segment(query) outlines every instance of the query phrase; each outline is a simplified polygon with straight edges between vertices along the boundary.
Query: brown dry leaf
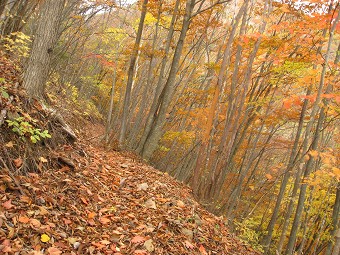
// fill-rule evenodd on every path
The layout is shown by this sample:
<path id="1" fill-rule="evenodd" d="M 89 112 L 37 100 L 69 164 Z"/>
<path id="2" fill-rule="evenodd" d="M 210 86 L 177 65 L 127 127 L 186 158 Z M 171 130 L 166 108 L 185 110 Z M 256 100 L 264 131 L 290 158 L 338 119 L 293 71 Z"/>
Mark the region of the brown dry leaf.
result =
<path id="1" fill-rule="evenodd" d="M 96 224 L 93 219 L 90 219 L 87 221 L 90 226 L 95 226 Z"/>
<path id="2" fill-rule="evenodd" d="M 105 217 L 102 217 L 98 220 L 104 225 L 110 223 L 110 219 L 109 219 Z"/>
<path id="3" fill-rule="evenodd" d="M 14 145 L 12 141 L 11 141 L 7 143 L 6 142 L 5 147 L 9 148 L 13 148 Z"/>
<path id="4" fill-rule="evenodd" d="M 18 159 L 13 160 L 13 162 L 16 167 L 16 168 L 20 168 L 22 166 L 23 162 L 24 161 L 20 158 L 16 158 Z"/>
<path id="5" fill-rule="evenodd" d="M 72 221 L 66 218 L 63 218 L 64 223 L 67 225 L 72 224 Z"/>
<path id="6" fill-rule="evenodd" d="M 31 204 L 32 202 L 31 198 L 27 196 L 21 196 L 20 199 L 21 202 L 24 202 L 28 204 Z"/>
<path id="7" fill-rule="evenodd" d="M 133 243 L 141 243 L 145 241 L 147 239 L 144 237 L 140 236 L 136 236 L 132 238 L 131 241 Z"/>
<path id="8" fill-rule="evenodd" d="M 2 203 L 2 206 L 6 209 L 10 209 L 15 206 L 11 204 L 12 200 L 11 199 L 7 201 Z"/>
<path id="9" fill-rule="evenodd" d="M 144 245 L 146 249 L 150 252 L 152 252 L 156 249 L 155 248 L 153 244 L 153 240 L 151 239 L 150 239 L 146 241 L 145 241 Z"/>
<path id="10" fill-rule="evenodd" d="M 49 213 L 47 209 L 45 207 L 41 206 L 39 208 L 40 212 L 38 213 L 43 216 L 44 215 L 48 215 Z"/>
<path id="11" fill-rule="evenodd" d="M 268 180 L 270 180 L 274 177 L 270 174 L 267 174 L 265 175 Z"/>
<path id="12" fill-rule="evenodd" d="M 143 255 L 150 254 L 145 250 L 136 250 L 135 249 L 134 254 L 139 255 Z"/>
<path id="13" fill-rule="evenodd" d="M 107 240 L 102 240 L 99 242 L 105 245 L 109 245 L 111 242 Z"/>
<path id="14" fill-rule="evenodd" d="M 179 200 L 177 202 L 177 206 L 181 208 L 184 208 L 185 207 L 185 203 L 183 201 Z"/>
<path id="15" fill-rule="evenodd" d="M 47 249 L 48 254 L 51 255 L 58 255 L 63 254 L 61 253 L 63 252 L 58 249 L 54 247 L 51 247 Z"/>
<path id="16" fill-rule="evenodd" d="M 31 227 L 36 228 L 40 228 L 41 226 L 41 224 L 39 220 L 35 219 L 30 219 L 30 223 Z"/>
<path id="17" fill-rule="evenodd" d="M 88 205 L 88 201 L 83 197 L 80 197 L 81 201 L 86 205 Z"/>

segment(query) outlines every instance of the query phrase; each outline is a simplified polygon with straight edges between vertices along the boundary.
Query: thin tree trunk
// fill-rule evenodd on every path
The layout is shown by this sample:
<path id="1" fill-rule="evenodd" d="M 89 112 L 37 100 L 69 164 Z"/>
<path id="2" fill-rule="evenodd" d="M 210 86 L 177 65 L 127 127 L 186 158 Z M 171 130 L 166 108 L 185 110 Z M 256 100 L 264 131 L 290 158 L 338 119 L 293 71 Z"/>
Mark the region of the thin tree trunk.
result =
<path id="1" fill-rule="evenodd" d="M 129 109 L 131 93 L 133 81 L 133 79 L 135 71 L 135 66 L 137 59 L 138 54 L 142 35 L 143 31 L 144 23 L 147 10 L 147 6 L 148 0 L 144 0 L 143 3 L 142 9 L 141 16 L 137 33 L 137 35 L 133 50 L 130 61 L 130 63 L 128 71 L 128 79 L 125 93 L 123 109 L 123 113 L 121 121 L 121 125 L 119 139 L 119 147 L 123 146 L 125 142 L 127 128 L 127 124 Z"/>
<path id="2" fill-rule="evenodd" d="M 195 4 L 195 0 L 187 0 L 186 7 L 186 13 L 183 20 L 183 24 L 181 32 L 175 51 L 168 79 L 162 91 L 157 104 L 158 105 L 157 110 L 158 108 L 157 114 L 154 119 L 153 124 L 143 147 L 142 155 L 145 159 L 149 159 L 158 146 L 158 142 L 162 134 L 162 129 L 166 119 L 166 112 L 171 100 L 172 100 L 175 89 L 175 83 L 176 75 L 182 53 L 185 38 L 191 22 L 191 15 Z"/>
<path id="3" fill-rule="evenodd" d="M 152 104 L 147 117 L 146 122 L 141 139 L 140 140 L 137 148 L 136 151 L 141 154 L 146 141 L 152 127 L 152 124 L 157 110 L 159 97 L 161 92 L 163 89 L 163 83 L 166 67 L 172 39 L 174 34 L 176 18 L 178 14 L 178 10 L 180 2 L 180 0 L 176 0 L 176 1 L 171 21 L 166 43 L 164 54 L 165 54 L 162 60 L 161 67 L 154 97 Z"/>
<path id="4" fill-rule="evenodd" d="M 339 21 L 340 17 L 340 13 L 338 13 L 337 16 L 332 25 L 328 42 L 326 55 L 321 74 L 320 83 L 317 94 L 316 100 L 312 109 L 311 115 L 311 119 L 306 129 L 306 135 L 310 132 L 317 110 L 321 101 L 321 96 L 324 85 L 325 80 L 326 70 L 328 67 L 328 63 L 330 55 L 331 50 L 331 46 L 333 39 L 334 31 Z M 301 216 L 304 205 L 307 187 L 307 183 L 303 183 L 300 190 L 299 199 L 292 227 L 289 240 L 287 245 L 286 254 L 291 255 L 293 252 L 294 247 L 299 226 Z M 325 111 L 324 106 L 321 110 L 313 140 L 311 147 L 312 150 L 317 150 L 318 146 L 319 138 L 325 116 Z M 307 178 L 311 172 L 312 166 L 314 162 L 313 157 L 310 157 L 305 166 L 304 178 Z"/>

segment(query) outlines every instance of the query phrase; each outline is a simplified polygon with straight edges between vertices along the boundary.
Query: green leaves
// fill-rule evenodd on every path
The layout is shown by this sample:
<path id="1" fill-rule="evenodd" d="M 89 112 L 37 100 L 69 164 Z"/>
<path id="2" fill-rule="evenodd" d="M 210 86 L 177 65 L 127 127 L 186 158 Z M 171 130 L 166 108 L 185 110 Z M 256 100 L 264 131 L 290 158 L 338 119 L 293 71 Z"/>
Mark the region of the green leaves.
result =
<path id="1" fill-rule="evenodd" d="M 13 120 L 6 120 L 6 123 L 7 121 L 9 127 L 13 127 L 12 130 L 13 132 L 18 134 L 21 138 L 23 141 L 28 136 L 31 142 L 35 144 L 36 143 L 42 139 L 51 138 L 51 136 L 48 131 L 48 130 L 41 131 L 41 129 L 37 128 L 36 128 L 30 123 L 26 121 L 25 121 L 24 117 L 19 117 Z"/>

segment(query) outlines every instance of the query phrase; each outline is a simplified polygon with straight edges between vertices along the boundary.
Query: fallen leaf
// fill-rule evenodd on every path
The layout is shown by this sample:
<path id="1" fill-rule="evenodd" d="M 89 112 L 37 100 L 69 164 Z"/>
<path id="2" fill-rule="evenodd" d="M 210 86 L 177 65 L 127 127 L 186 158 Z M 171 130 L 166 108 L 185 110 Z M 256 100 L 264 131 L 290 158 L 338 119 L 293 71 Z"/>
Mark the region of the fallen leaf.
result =
<path id="1" fill-rule="evenodd" d="M 145 202 L 146 209 L 147 208 L 157 209 L 156 204 L 153 198 L 151 198 L 149 199 Z"/>
<path id="2" fill-rule="evenodd" d="M 72 245 L 76 242 L 77 242 L 78 239 L 73 237 L 70 237 L 66 240 Z"/>
<path id="3" fill-rule="evenodd" d="M 137 191 L 139 191 L 144 190 L 144 191 L 148 189 L 148 187 L 149 187 L 147 183 L 141 183 L 143 184 L 139 184 L 137 187 Z"/>
<path id="4" fill-rule="evenodd" d="M 11 204 L 12 199 L 11 201 L 11 199 L 7 201 L 2 203 L 2 206 L 6 209 L 10 209 L 15 206 Z"/>
<path id="5" fill-rule="evenodd" d="M 18 168 L 21 166 L 22 166 L 23 162 L 21 158 L 16 158 L 18 159 L 13 160 L 13 162 L 17 169 Z"/>
<path id="6" fill-rule="evenodd" d="M 50 237 L 46 234 L 42 234 L 40 240 L 44 243 L 48 242 L 50 239 Z"/>
<path id="7" fill-rule="evenodd" d="M 93 219 L 96 215 L 96 213 L 95 212 L 91 212 L 89 213 L 88 214 L 88 219 Z"/>
<path id="8" fill-rule="evenodd" d="M 274 177 L 270 174 L 267 174 L 265 175 L 268 180 L 270 180 Z"/>
<path id="9" fill-rule="evenodd" d="M 109 219 L 105 217 L 101 217 L 99 220 L 101 223 L 105 225 L 106 224 L 110 223 L 110 219 Z"/>
<path id="10" fill-rule="evenodd" d="M 177 206 L 181 208 L 184 208 L 185 207 L 185 203 L 183 201 L 179 200 L 177 202 Z"/>
<path id="11" fill-rule="evenodd" d="M 136 250 L 135 249 L 134 254 L 145 255 L 149 253 L 145 250 Z"/>
<path id="12" fill-rule="evenodd" d="M 42 163 L 47 163 L 48 161 L 46 158 L 42 157 L 39 158 Z"/>
<path id="13" fill-rule="evenodd" d="M 109 245 L 111 242 L 107 240 L 102 240 L 99 242 L 105 245 Z"/>
<path id="14" fill-rule="evenodd" d="M 185 247 L 190 249 L 194 249 L 194 245 L 188 241 L 186 240 L 184 243 Z"/>
<path id="15" fill-rule="evenodd" d="M 45 215 L 49 214 L 48 210 L 42 206 L 40 206 L 39 209 L 39 214 L 43 216 L 44 215 Z"/>
<path id="16" fill-rule="evenodd" d="M 35 219 L 30 219 L 30 223 L 31 227 L 36 228 L 40 228 L 41 224 L 39 220 Z"/>
<path id="17" fill-rule="evenodd" d="M 65 224 L 67 225 L 72 224 L 72 221 L 66 218 L 63 218 Z"/>
<path id="18" fill-rule="evenodd" d="M 63 254 L 61 253 L 63 252 L 58 249 L 54 247 L 51 247 L 47 249 L 48 254 L 51 255 L 58 255 Z"/>
<path id="19" fill-rule="evenodd" d="M 202 255 L 208 255 L 208 254 L 205 249 L 203 245 L 200 245 L 199 250 L 200 251 Z"/>
<path id="20" fill-rule="evenodd" d="M 30 220 L 28 217 L 24 216 L 19 216 L 18 221 L 22 223 L 26 223 L 25 224 L 29 222 Z"/>
<path id="21" fill-rule="evenodd" d="M 83 197 L 80 197 L 81 201 L 86 205 L 88 205 L 88 201 Z"/>
<path id="22" fill-rule="evenodd" d="M 147 239 L 144 237 L 140 236 L 136 236 L 132 238 L 131 241 L 133 243 L 141 243 L 145 241 Z"/>
<path id="23" fill-rule="evenodd" d="M 12 148 L 14 145 L 12 141 L 8 142 L 6 145 L 5 143 L 5 147 L 10 148 Z"/>
<path id="24" fill-rule="evenodd" d="M 151 239 L 150 239 L 146 241 L 145 241 L 144 245 L 146 249 L 150 252 L 152 252 L 156 249 L 155 248 L 153 244 L 153 240 Z"/>

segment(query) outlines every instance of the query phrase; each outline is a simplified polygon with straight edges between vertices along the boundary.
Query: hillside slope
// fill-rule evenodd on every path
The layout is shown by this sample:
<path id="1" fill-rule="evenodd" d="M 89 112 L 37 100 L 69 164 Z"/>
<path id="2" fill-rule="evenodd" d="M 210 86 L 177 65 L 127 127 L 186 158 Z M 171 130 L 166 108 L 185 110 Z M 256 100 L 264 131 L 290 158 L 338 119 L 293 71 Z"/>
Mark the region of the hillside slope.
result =
<path id="1" fill-rule="evenodd" d="M 59 112 L 68 113 L 66 118 L 84 128 L 77 130 L 78 140 L 67 138 L 70 132 L 65 133 L 64 124 L 60 118 L 46 110 L 37 102 L 29 105 L 19 78 L 20 71 L 15 63 L 2 57 L 0 61 L 2 81 L 0 99 L 2 121 L 0 125 L 0 254 L 48 254 L 52 255 L 65 254 L 178 254 L 257 254 L 229 233 L 223 220 L 207 212 L 194 200 L 188 187 L 178 182 L 171 177 L 143 163 L 131 154 L 105 150 L 97 137 L 103 132 L 103 127 L 89 122 L 84 119 L 78 120 L 72 111 L 66 111 L 65 100 Z M 34 143 L 27 141 L 31 134 L 28 130 L 41 130 L 37 128 L 48 129 L 53 137 Z M 6 120 L 17 121 L 24 125 L 19 137 Z M 23 120 L 19 120 L 17 116 L 21 116 Z"/>
<path id="2" fill-rule="evenodd" d="M 168 175 L 118 152 L 106 151 L 101 147 L 87 143 L 82 144 L 66 145 L 56 153 L 73 162 L 75 167 L 64 165 L 38 173 L 30 173 L 26 176 L 17 176 L 16 181 L 20 186 L 22 194 L 9 174 L 3 169 L 1 173 L 0 242 L 0 249 L 3 254 L 148 254 L 256 254 L 230 234 L 222 220 L 204 210 L 192 197 L 191 190 Z"/>

